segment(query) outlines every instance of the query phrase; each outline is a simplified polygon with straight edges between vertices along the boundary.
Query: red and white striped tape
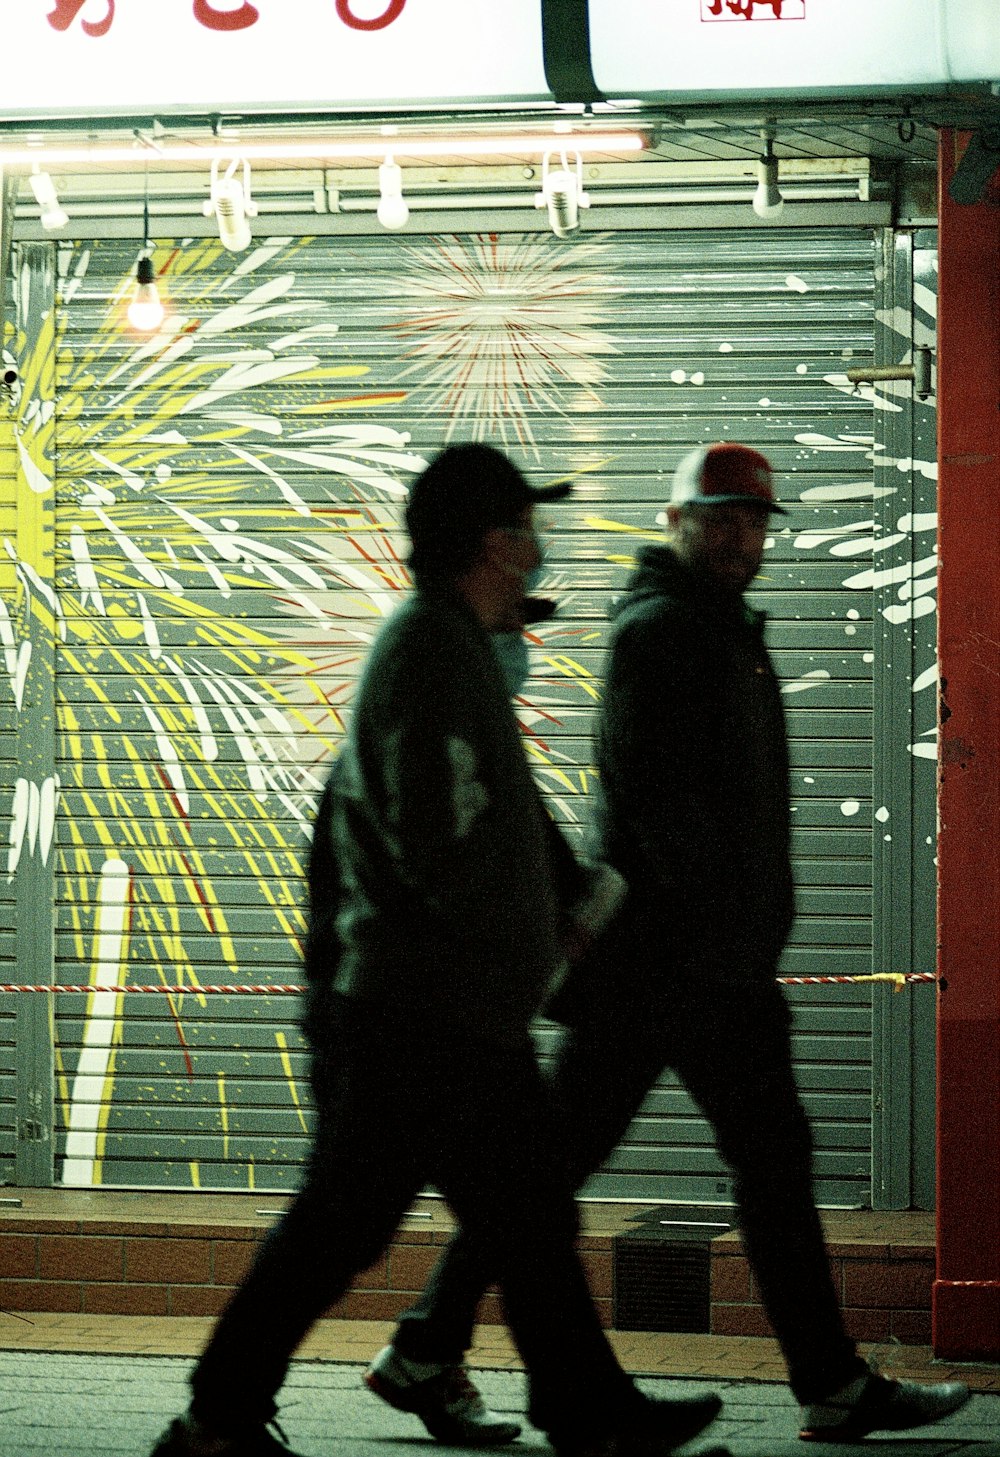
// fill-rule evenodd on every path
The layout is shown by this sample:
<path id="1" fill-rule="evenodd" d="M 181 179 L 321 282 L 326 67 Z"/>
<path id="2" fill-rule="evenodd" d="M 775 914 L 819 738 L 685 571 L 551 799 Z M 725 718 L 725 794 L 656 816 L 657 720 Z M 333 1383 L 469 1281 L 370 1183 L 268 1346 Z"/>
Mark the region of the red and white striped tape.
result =
<path id="1" fill-rule="evenodd" d="M 95 993 L 180 995 L 185 993 L 215 995 L 294 995 L 306 993 L 307 987 L 290 984 L 246 984 L 200 985 L 129 984 L 70 984 L 62 985 L 0 984 L 0 993 L 89 994 Z M 784 976 L 776 978 L 779 983 L 791 985 L 844 984 L 888 982 L 898 987 L 910 983 L 928 983 L 937 981 L 935 972 L 919 973 L 883 973 L 848 975 Z"/>

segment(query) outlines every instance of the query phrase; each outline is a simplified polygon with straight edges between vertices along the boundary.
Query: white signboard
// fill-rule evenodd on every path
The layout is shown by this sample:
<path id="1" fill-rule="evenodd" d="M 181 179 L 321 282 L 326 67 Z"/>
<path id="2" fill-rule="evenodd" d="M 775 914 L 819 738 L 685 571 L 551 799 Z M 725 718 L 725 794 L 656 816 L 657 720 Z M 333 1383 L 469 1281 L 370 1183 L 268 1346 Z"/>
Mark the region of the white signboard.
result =
<path id="1" fill-rule="evenodd" d="M 590 0 L 593 69 L 597 85 L 609 96 L 649 98 L 687 96 L 705 101 L 721 94 L 753 97 L 765 92 L 787 97 L 815 92 L 871 92 L 877 88 L 924 87 L 950 82 L 1000 79 L 1000 0 Z"/>
<path id="2" fill-rule="evenodd" d="M 535 100 L 550 98 L 543 71 L 540 0 L 251 0 L 0 0 L 0 40 L 4 53 L 0 116 L 214 113 L 408 105 L 416 102 Z"/>

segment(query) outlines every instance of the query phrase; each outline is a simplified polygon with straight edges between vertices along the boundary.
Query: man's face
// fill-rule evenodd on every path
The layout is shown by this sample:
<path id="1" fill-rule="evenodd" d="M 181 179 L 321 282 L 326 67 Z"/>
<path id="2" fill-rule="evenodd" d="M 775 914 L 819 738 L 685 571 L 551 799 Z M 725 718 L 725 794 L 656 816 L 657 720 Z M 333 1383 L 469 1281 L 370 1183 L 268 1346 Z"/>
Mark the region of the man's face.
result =
<path id="1" fill-rule="evenodd" d="M 498 529 L 491 534 L 494 543 L 492 558 L 498 569 L 504 597 L 501 622 L 497 630 L 516 631 L 522 627 L 521 610 L 523 601 L 528 589 L 528 578 L 541 563 L 544 554 L 535 527 L 533 507 L 529 505 L 524 509 L 514 526 Z"/>
<path id="2" fill-rule="evenodd" d="M 727 503 L 716 505 L 692 505 L 668 508 L 668 520 L 675 532 L 674 545 L 680 557 L 693 569 L 710 577 L 717 583 L 741 594 L 747 590 L 760 568 L 768 526 L 768 511 L 757 504 Z"/>

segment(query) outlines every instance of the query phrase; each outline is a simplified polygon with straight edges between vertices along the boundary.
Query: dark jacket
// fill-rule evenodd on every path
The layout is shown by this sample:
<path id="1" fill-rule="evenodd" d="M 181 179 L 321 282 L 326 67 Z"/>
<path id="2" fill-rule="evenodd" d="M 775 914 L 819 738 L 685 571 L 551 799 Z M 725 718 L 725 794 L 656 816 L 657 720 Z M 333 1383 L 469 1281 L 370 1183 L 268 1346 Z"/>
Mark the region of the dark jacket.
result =
<path id="1" fill-rule="evenodd" d="M 334 929 L 341 948 L 333 985 L 340 993 L 393 1006 L 420 1026 L 446 1026 L 495 1041 L 520 1041 L 543 1002 L 561 961 L 547 818 L 530 771 L 491 639 L 460 596 L 420 586 L 385 624 L 368 657 L 327 807 L 341 899 Z"/>
<path id="2" fill-rule="evenodd" d="M 599 818 L 603 854 L 630 884 L 629 911 L 658 957 L 675 969 L 741 977 L 754 968 L 772 973 L 794 919 L 790 856 L 787 740 L 779 688 L 763 639 L 764 618 L 734 593 L 691 571 L 666 544 L 641 550 L 637 568 L 616 610 L 597 748 L 601 782 Z"/>

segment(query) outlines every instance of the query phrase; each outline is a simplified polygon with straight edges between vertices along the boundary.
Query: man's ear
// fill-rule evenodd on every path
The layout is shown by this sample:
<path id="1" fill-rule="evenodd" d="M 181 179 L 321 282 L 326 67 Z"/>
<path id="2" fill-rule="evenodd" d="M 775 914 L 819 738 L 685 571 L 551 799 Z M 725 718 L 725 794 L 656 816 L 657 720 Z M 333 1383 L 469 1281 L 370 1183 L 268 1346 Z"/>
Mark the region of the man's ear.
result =
<path id="1" fill-rule="evenodd" d="M 513 546 L 510 532 L 502 528 L 493 528 L 485 533 L 482 539 L 479 561 L 491 567 L 494 571 L 507 578 L 520 578 L 522 574 L 521 568 L 512 556 Z"/>
<path id="2" fill-rule="evenodd" d="M 497 527 L 486 531 L 481 539 L 479 559 L 501 569 L 508 563 L 510 548 L 510 538 L 508 533 L 501 528 Z"/>
<path id="3" fill-rule="evenodd" d="M 677 505 L 668 503 L 665 513 L 668 526 L 673 531 L 677 530 L 681 517 L 681 508 Z"/>

